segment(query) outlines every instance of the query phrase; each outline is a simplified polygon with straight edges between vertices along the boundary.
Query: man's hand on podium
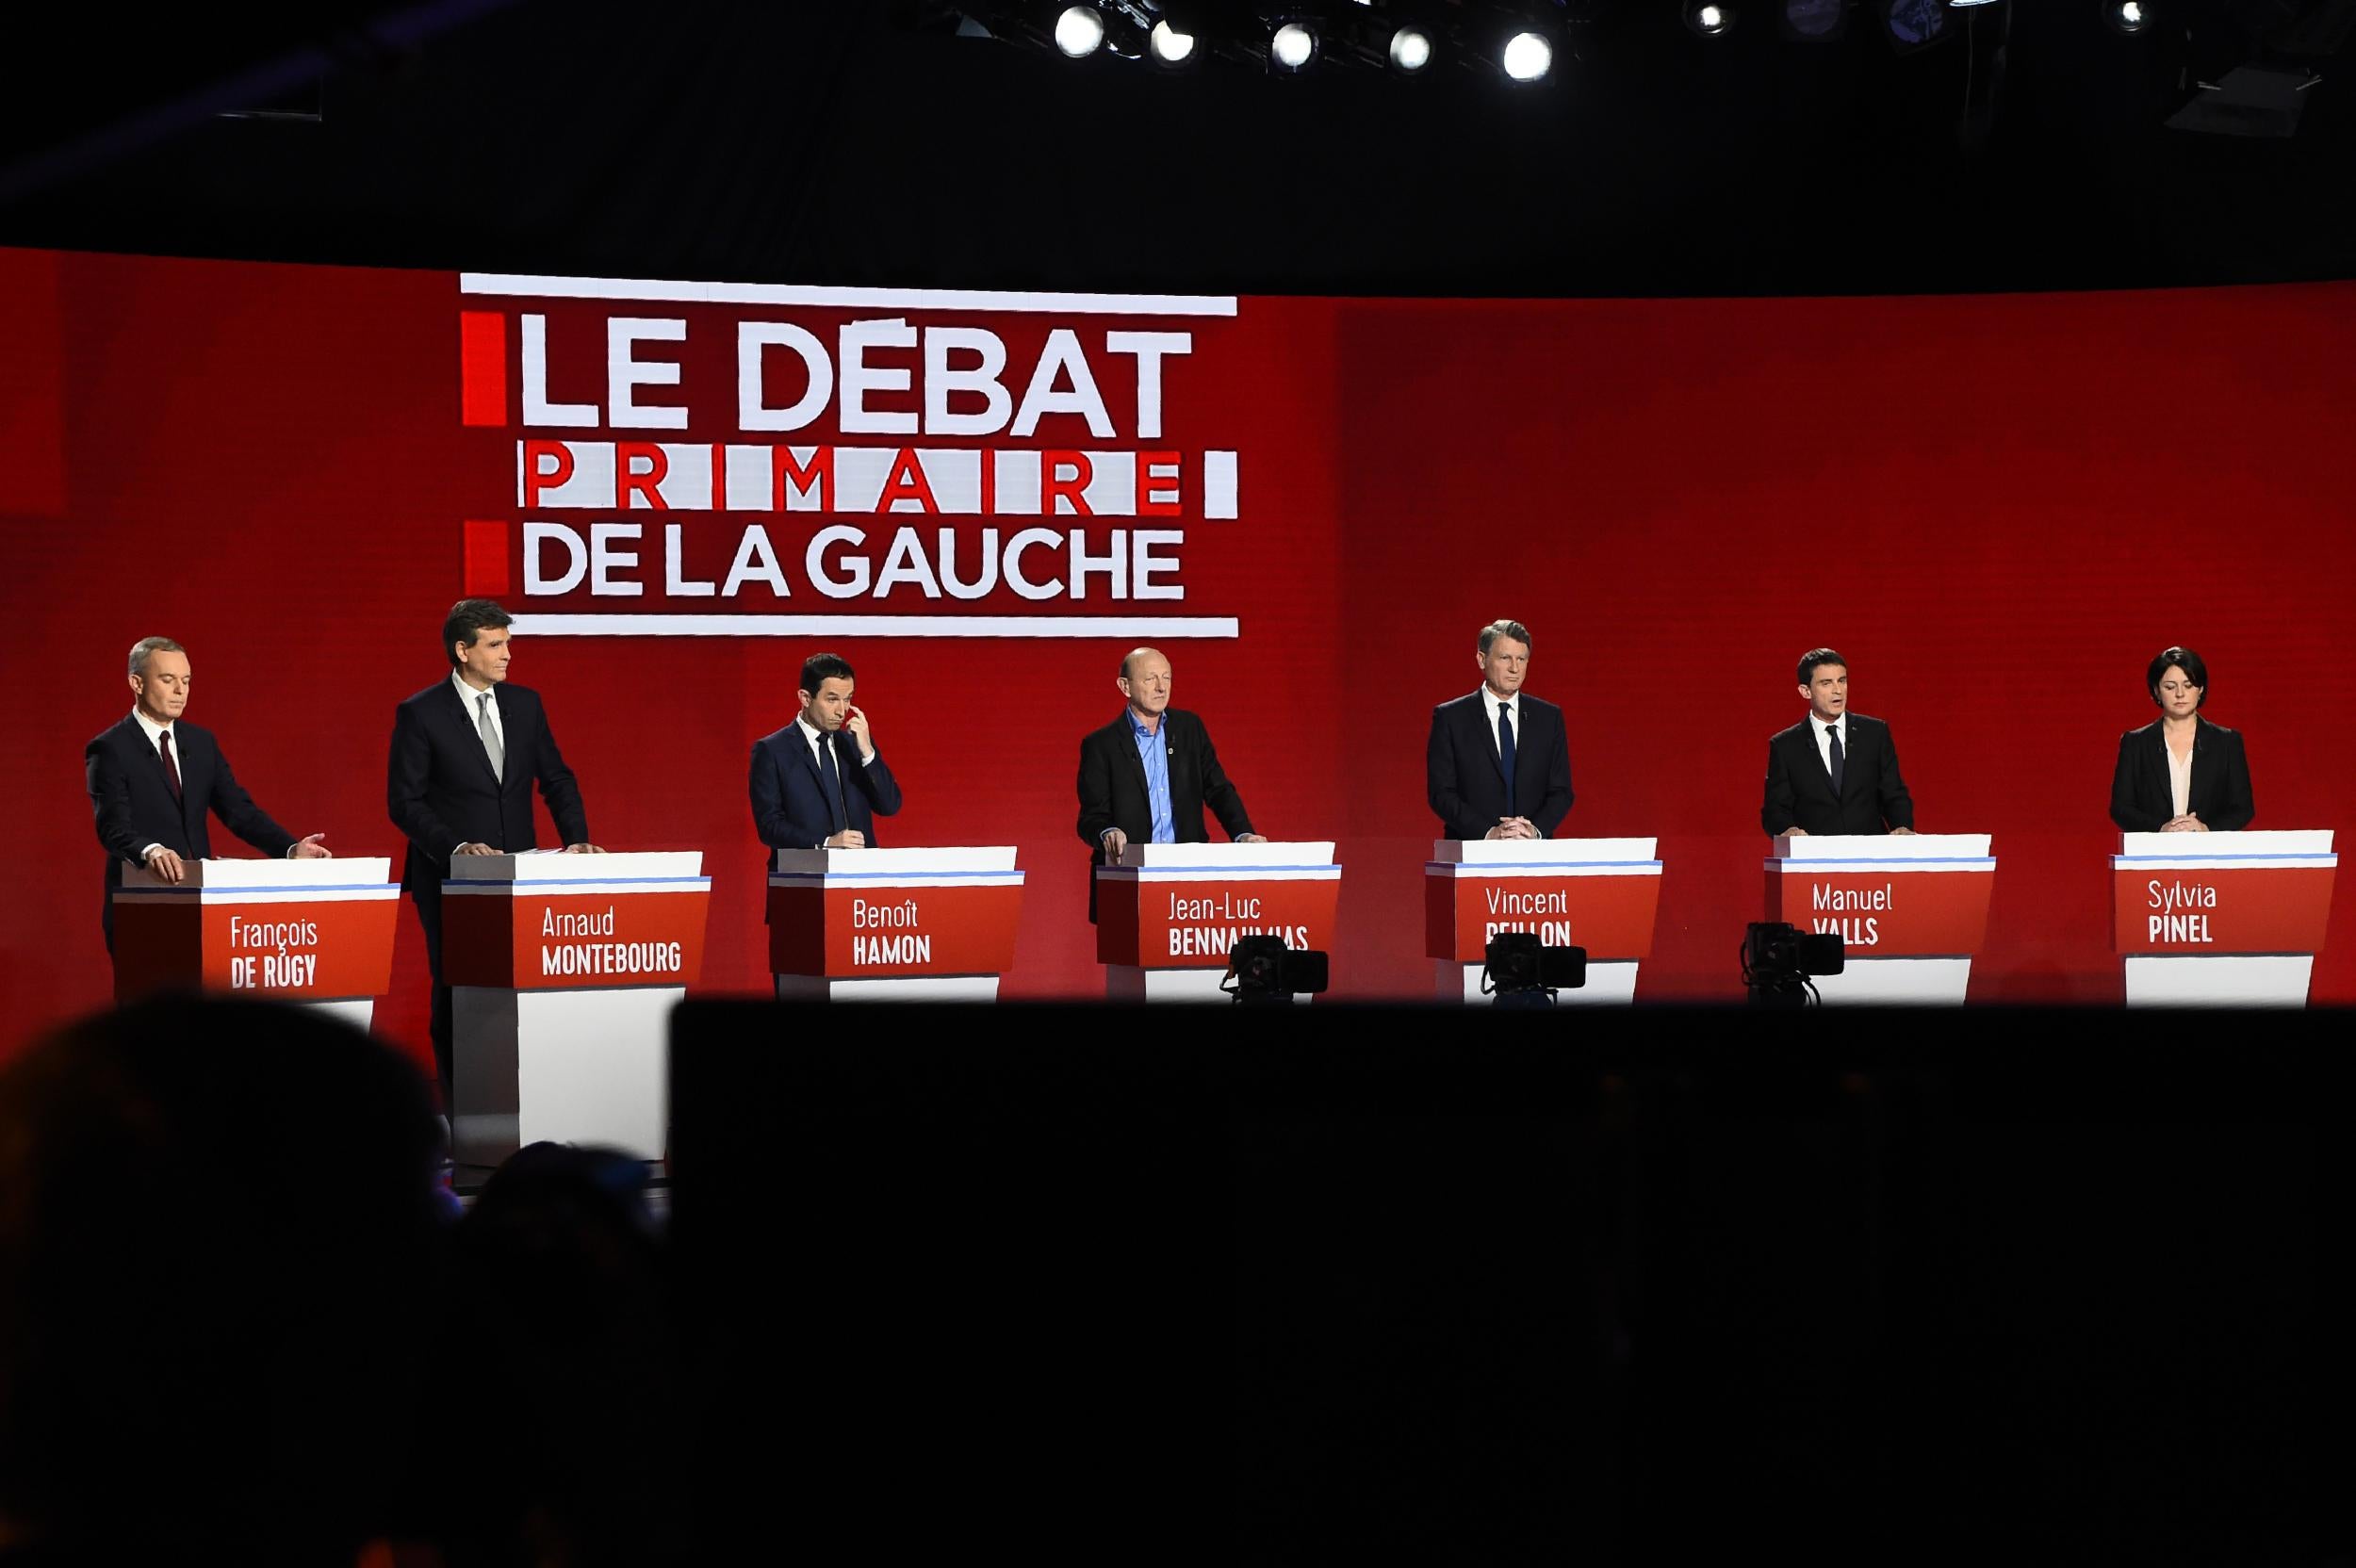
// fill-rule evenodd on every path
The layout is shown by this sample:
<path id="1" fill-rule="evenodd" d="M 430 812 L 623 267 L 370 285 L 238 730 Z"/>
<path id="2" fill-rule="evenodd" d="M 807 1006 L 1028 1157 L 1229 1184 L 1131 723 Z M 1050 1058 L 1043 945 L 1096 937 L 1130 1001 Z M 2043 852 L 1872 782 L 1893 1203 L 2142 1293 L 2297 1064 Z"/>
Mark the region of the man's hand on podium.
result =
<path id="1" fill-rule="evenodd" d="M 1107 865 L 1118 861 L 1127 843 L 1125 832 L 1118 827 L 1106 829 L 1100 837 Z"/>
<path id="2" fill-rule="evenodd" d="M 1785 830 L 1781 837 L 1803 837 L 1809 836 L 1804 828 L 1795 825 Z"/>
<path id="3" fill-rule="evenodd" d="M 601 847 L 584 842 L 565 845 L 564 854 L 601 854 L 606 853 Z"/>
<path id="4" fill-rule="evenodd" d="M 1235 837 L 1233 841 L 1240 843 L 1264 843 L 1268 841 L 1266 836 L 1256 833 L 1245 833 Z"/>
<path id="5" fill-rule="evenodd" d="M 1914 836 L 1916 830 L 1910 827 L 1898 827 L 1891 830 L 1891 836 Z"/>
<path id="6" fill-rule="evenodd" d="M 823 847 L 837 848 L 849 848 L 865 847 L 865 837 L 859 830 L 846 828 L 824 841 Z"/>
<path id="7" fill-rule="evenodd" d="M 2171 820 L 2163 825 L 2161 832 L 2210 831 L 2206 824 L 2202 823 L 2195 813 L 2187 812 Z"/>
<path id="8" fill-rule="evenodd" d="M 186 875 L 184 861 L 176 853 L 158 845 L 148 855 L 146 868 L 166 884 L 179 884 Z"/>
<path id="9" fill-rule="evenodd" d="M 500 853 L 487 844 L 480 842 L 461 843 L 452 854 L 456 856 L 467 857 L 476 856 L 489 856 Z"/>
<path id="10" fill-rule="evenodd" d="M 300 859 L 333 858 L 332 852 L 323 846 L 324 833 L 308 836 L 292 845 L 288 852 L 288 858 Z"/>
<path id="11" fill-rule="evenodd" d="M 1510 840 L 1536 840 L 1542 836 L 1529 819 L 1518 817 L 1500 818 L 1498 825 L 1483 835 L 1484 839 L 1496 841 Z"/>

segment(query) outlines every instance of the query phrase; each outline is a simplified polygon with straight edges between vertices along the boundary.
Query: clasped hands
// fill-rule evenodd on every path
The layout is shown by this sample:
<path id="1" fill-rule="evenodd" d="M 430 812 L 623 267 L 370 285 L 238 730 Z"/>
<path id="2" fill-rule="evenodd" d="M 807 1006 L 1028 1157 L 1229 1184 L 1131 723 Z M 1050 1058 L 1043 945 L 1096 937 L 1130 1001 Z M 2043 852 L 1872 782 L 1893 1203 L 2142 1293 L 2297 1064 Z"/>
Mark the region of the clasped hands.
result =
<path id="1" fill-rule="evenodd" d="M 2205 832 L 2211 830 L 2205 823 L 2201 822 L 2197 813 L 2187 812 L 2170 820 L 2160 828 L 2160 832 L 2184 832 L 2189 831 Z"/>
<path id="2" fill-rule="evenodd" d="M 1544 837 L 1529 819 L 1517 816 L 1500 818 L 1497 825 L 1491 828 L 1482 836 L 1486 840 L 1494 841 L 1510 840 L 1537 840 Z"/>

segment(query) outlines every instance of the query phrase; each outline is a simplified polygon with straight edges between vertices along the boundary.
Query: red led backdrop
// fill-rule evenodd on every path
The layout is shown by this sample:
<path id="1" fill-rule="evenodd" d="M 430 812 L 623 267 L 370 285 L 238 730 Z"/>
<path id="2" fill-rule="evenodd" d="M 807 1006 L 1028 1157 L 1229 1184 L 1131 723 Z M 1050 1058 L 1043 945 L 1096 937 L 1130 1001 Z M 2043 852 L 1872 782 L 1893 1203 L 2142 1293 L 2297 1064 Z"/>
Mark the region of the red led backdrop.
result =
<path id="1" fill-rule="evenodd" d="M 1923 829 L 1991 831 L 2000 866 L 1973 999 L 2114 1002 L 2105 806 L 2118 733 L 2149 718 L 2143 663 L 2170 641 L 2199 646 L 2214 672 L 2210 715 L 2247 732 L 2261 826 L 2341 827 L 2356 744 L 2333 701 L 2356 656 L 2349 494 L 2331 459 L 2356 392 L 2356 289 L 2345 286 L 2070 297 L 1519 302 L 1006 296 L 631 285 L 67 255 L 0 252 L 0 510 L 10 652 L 0 754 L 11 842 L 0 945 L 5 1038 L 106 1000 L 98 851 L 80 781 L 80 745 L 126 710 L 123 652 L 153 631 L 189 645 L 193 703 L 266 809 L 345 854 L 401 854 L 384 809 L 384 751 L 396 701 L 440 676 L 438 620 L 468 587 L 496 592 L 521 616 L 514 678 L 541 691 L 607 847 L 704 849 L 715 879 L 708 988 L 762 988 L 761 860 L 744 795 L 749 743 L 789 719 L 802 655 L 840 650 L 909 801 L 885 842 L 1014 842 L 1030 874 L 1008 996 L 1097 993 L 1072 793 L 1079 736 L 1117 712 L 1116 662 L 1137 641 L 1162 645 L 1264 832 L 1340 841 L 1339 994 L 1422 996 L 1423 743 L 1432 704 L 1472 689 L 1475 629 L 1506 614 L 1533 629 L 1532 691 L 1568 709 L 1579 835 L 1658 835 L 1667 871 L 1640 999 L 1733 997 L 1738 936 L 1761 903 L 1758 811 L 1765 737 L 1798 715 L 1793 660 L 1820 642 L 1850 656 L 1855 706 L 1891 722 Z M 420 1037 L 426 971 L 406 909 L 384 1030 Z M 2315 997 L 2356 1001 L 2356 933 L 2344 877 Z"/>

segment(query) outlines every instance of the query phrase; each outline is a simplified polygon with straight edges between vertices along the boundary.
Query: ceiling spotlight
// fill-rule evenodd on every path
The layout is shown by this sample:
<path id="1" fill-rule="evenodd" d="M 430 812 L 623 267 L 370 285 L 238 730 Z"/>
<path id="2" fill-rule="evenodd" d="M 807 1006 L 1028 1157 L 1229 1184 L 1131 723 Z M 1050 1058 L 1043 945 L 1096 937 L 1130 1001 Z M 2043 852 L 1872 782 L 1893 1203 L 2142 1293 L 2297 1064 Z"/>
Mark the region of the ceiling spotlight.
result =
<path id="1" fill-rule="evenodd" d="M 1893 47 L 1901 53 L 1907 53 L 1942 41 L 1949 33 L 1948 7 L 1943 0 L 1882 0 L 1881 9 L 1885 34 Z"/>
<path id="2" fill-rule="evenodd" d="M 1422 72 L 1431 60 L 1432 53 L 1432 40 L 1428 34 L 1414 26 L 1400 26 L 1391 37 L 1388 48 L 1389 62 L 1394 69 L 1404 74 L 1415 74 Z"/>
<path id="3" fill-rule="evenodd" d="M 1104 41 L 1104 26 L 1102 16 L 1092 6 L 1073 5 L 1063 9 L 1057 17 L 1054 29 L 1054 39 L 1057 48 L 1070 58 L 1084 58 L 1094 53 Z"/>
<path id="4" fill-rule="evenodd" d="M 1280 70 L 1291 73 L 1301 72 L 1312 62 L 1317 52 L 1318 42 L 1316 31 L 1301 22 L 1288 22 L 1276 28 L 1270 40 L 1269 54 L 1272 63 Z"/>
<path id="5" fill-rule="evenodd" d="M 2141 32 L 2146 26 L 2150 19 L 2149 8 L 2138 0 L 2103 0 L 2103 10 L 2106 22 L 2117 31 L 2130 35 Z"/>
<path id="6" fill-rule="evenodd" d="M 1784 0 L 1781 8 L 1782 31 L 1787 39 L 1802 41 L 1834 41 L 1844 32 L 1847 0 Z"/>
<path id="7" fill-rule="evenodd" d="M 1196 46 L 1196 38 L 1190 33 L 1179 31 L 1166 19 L 1155 22 L 1149 36 L 1149 49 L 1154 60 L 1164 66 L 1174 67 L 1186 64 L 1193 57 Z"/>
<path id="8" fill-rule="evenodd" d="M 1718 37 L 1726 33 L 1734 22 L 1734 10 L 1729 5 L 1707 3 L 1689 3 L 1685 8 L 1685 20 L 1690 29 L 1704 37 Z"/>
<path id="9" fill-rule="evenodd" d="M 1521 31 L 1513 35 L 1507 42 L 1500 57 L 1500 63 L 1507 76 L 1514 81 L 1525 83 L 1538 81 L 1549 74 L 1552 61 L 1552 48 L 1546 39 L 1536 32 Z"/>

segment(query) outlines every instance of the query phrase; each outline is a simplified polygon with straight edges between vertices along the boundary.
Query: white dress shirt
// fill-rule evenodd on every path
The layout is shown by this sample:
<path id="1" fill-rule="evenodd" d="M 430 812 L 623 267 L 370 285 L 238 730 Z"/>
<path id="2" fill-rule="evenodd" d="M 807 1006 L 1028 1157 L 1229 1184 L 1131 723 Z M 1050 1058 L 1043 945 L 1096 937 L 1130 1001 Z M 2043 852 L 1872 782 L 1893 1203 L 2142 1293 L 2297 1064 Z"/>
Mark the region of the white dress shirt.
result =
<path id="1" fill-rule="evenodd" d="M 1829 777 L 1830 768 L 1830 736 L 1836 732 L 1840 735 L 1844 761 L 1844 778 L 1846 760 L 1850 755 L 1849 738 L 1845 732 L 1845 710 L 1841 718 L 1827 724 L 1811 711 L 1808 717 L 1821 760 Z"/>
<path id="2" fill-rule="evenodd" d="M 2164 743 L 2164 749 L 2167 755 L 2174 813 L 2179 818 L 2188 813 L 2190 772 L 2192 763 L 2192 756 L 2189 749 L 2180 758 L 2174 748 Z"/>

